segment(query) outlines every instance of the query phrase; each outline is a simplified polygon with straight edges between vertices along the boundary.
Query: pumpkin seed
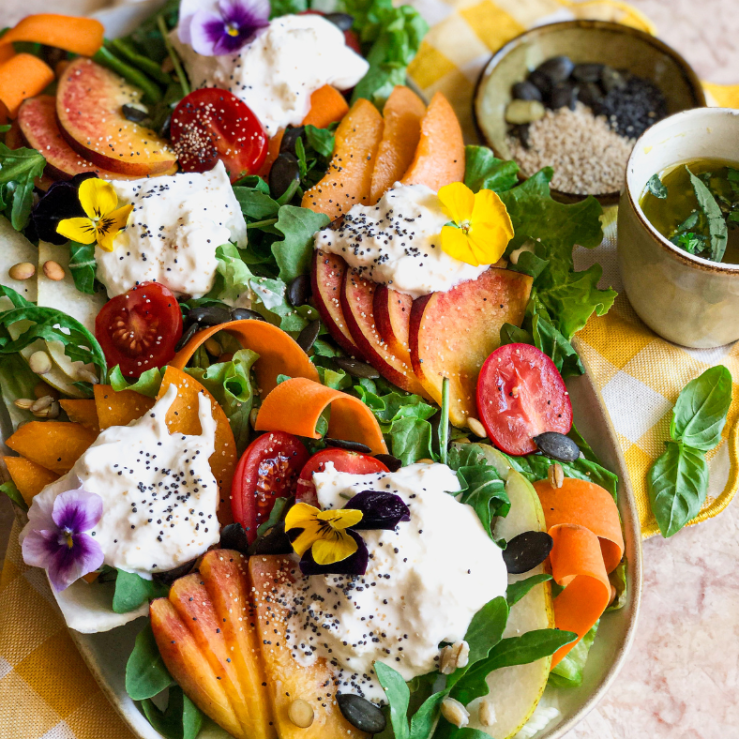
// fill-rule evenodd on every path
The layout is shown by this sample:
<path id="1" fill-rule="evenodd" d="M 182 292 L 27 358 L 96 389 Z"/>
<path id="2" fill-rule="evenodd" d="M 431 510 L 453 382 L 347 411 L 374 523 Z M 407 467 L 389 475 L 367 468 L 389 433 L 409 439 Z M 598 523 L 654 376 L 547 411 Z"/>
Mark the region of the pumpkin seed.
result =
<path id="1" fill-rule="evenodd" d="M 552 537 L 545 532 L 529 531 L 521 534 L 508 541 L 507 545 L 502 554 L 509 574 L 522 574 L 529 571 L 546 560 L 550 553 L 553 545 Z"/>
<path id="2" fill-rule="evenodd" d="M 191 323 L 188 327 L 184 332 L 182 336 L 176 345 L 175 349 L 178 351 L 184 347 L 202 327 L 197 323 Z"/>
<path id="3" fill-rule="evenodd" d="M 299 346 L 306 352 L 310 350 L 318 337 L 320 331 L 321 323 L 319 319 L 316 319 L 308 324 L 306 327 L 301 330 L 296 340 Z"/>
<path id="4" fill-rule="evenodd" d="M 379 372 L 370 365 L 353 359 L 341 357 L 335 359 L 336 364 L 347 373 L 355 377 L 370 379 L 378 379 L 380 376 Z"/>
<path id="5" fill-rule="evenodd" d="M 575 110 L 578 92 L 578 87 L 569 81 L 565 81 L 556 85 L 552 92 L 550 99 L 550 107 L 555 110 L 566 107 L 571 110 Z"/>
<path id="6" fill-rule="evenodd" d="M 386 724 L 386 719 L 381 709 L 370 701 L 353 694 L 337 694 L 336 699 L 342 714 L 346 720 L 356 728 L 370 734 L 376 734 L 384 731 Z"/>
<path id="7" fill-rule="evenodd" d="M 533 83 L 527 80 L 514 84 L 512 90 L 512 95 L 514 99 L 525 100 L 533 100 L 542 101 L 542 93 Z"/>
<path id="8" fill-rule="evenodd" d="M 600 81 L 604 68 L 604 64 L 590 63 L 583 63 L 574 65 L 572 73 L 572 78 L 580 82 L 585 82 L 596 83 Z"/>
<path id="9" fill-rule="evenodd" d="M 371 454 L 371 448 L 368 446 L 359 442 L 344 440 L 329 438 L 325 438 L 324 440 L 327 445 L 333 447 L 349 451 L 367 454 Z"/>
<path id="10" fill-rule="evenodd" d="M 226 308 L 219 305 L 211 304 L 197 307 L 189 311 L 186 317 L 188 323 L 194 322 L 204 326 L 213 326 L 228 322 L 232 319 L 230 313 Z"/>
<path id="11" fill-rule="evenodd" d="M 189 574 L 194 568 L 197 562 L 197 558 L 189 561 L 171 570 L 153 574 L 153 579 L 165 585 L 171 585 L 176 580 Z"/>
<path id="12" fill-rule="evenodd" d="M 300 181 L 300 169 L 297 157 L 293 154 L 289 152 L 283 152 L 278 155 L 271 168 L 269 175 L 269 184 L 270 194 L 273 199 L 278 199 L 285 193 L 294 181 Z"/>
<path id="13" fill-rule="evenodd" d="M 574 69 L 575 65 L 569 57 L 562 55 L 548 59 L 537 67 L 536 71 L 544 73 L 555 83 L 562 82 L 569 78 Z"/>
<path id="14" fill-rule="evenodd" d="M 401 460 L 389 454 L 379 454 L 374 457 L 386 466 L 390 472 L 394 472 L 398 470 L 403 466 Z"/>
<path id="15" fill-rule="evenodd" d="M 311 290 L 310 277 L 304 274 L 297 277 L 289 283 L 287 291 L 287 298 L 291 305 L 295 307 L 299 307 L 305 304 L 310 296 Z"/>
<path id="16" fill-rule="evenodd" d="M 530 73 L 527 78 L 540 92 L 542 96 L 542 99 L 546 99 L 549 95 L 555 83 L 547 74 L 537 69 Z"/>
<path id="17" fill-rule="evenodd" d="M 580 457 L 580 450 L 576 443 L 567 436 L 558 432 L 546 432 L 533 438 L 538 448 L 544 455 L 562 462 L 574 462 Z"/>
<path id="18" fill-rule="evenodd" d="M 285 530 L 285 526 L 284 521 L 280 521 L 272 527 L 266 531 L 264 535 L 257 540 L 254 553 L 262 555 L 278 555 L 289 554 L 293 552 L 293 548 L 290 540 Z"/>
<path id="19" fill-rule="evenodd" d="M 338 27 L 341 31 L 347 31 L 352 28 L 354 21 L 354 17 L 347 13 L 333 12 L 335 13 L 329 13 L 324 16 L 325 20 L 329 21 Z"/>
<path id="20" fill-rule="evenodd" d="M 230 549 L 238 551 L 243 554 L 247 554 L 249 546 L 248 538 L 244 529 L 240 523 L 232 523 L 224 527 L 221 532 L 219 547 L 223 549 Z"/>
<path id="21" fill-rule="evenodd" d="M 601 85 L 606 93 L 610 92 L 615 89 L 621 89 L 627 86 L 627 81 L 624 75 L 617 70 L 607 66 L 603 71 L 601 79 Z"/>
<path id="22" fill-rule="evenodd" d="M 122 114 L 126 120 L 137 123 L 141 123 L 149 118 L 149 114 L 148 111 L 128 104 L 124 104 L 121 109 Z"/>
<path id="23" fill-rule="evenodd" d="M 303 126 L 289 126 L 285 129 L 280 146 L 280 153 L 288 153 L 296 156 L 296 151 L 295 147 L 297 139 L 303 137 L 305 130 Z"/>
<path id="24" fill-rule="evenodd" d="M 235 308 L 230 311 L 231 319 L 235 321 L 242 320 L 255 320 L 264 321 L 265 319 L 258 313 L 249 309 L 243 308 Z"/>

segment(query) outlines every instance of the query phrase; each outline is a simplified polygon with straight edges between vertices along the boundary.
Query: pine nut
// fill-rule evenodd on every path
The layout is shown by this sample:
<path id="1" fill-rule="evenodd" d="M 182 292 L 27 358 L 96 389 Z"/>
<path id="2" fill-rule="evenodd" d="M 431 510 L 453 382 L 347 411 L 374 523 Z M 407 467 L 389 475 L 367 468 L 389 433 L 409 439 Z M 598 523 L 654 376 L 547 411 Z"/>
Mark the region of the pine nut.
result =
<path id="1" fill-rule="evenodd" d="M 48 395 L 52 396 L 55 400 L 59 398 L 59 392 L 54 388 L 45 382 L 43 381 L 39 381 L 34 388 L 34 395 L 37 399 L 42 397 Z"/>
<path id="2" fill-rule="evenodd" d="M 551 486 L 556 489 L 562 488 L 564 479 L 564 473 L 563 469 L 559 463 L 555 463 L 548 468 L 548 480 Z"/>
<path id="3" fill-rule="evenodd" d="M 14 265 L 10 268 L 8 273 L 10 278 L 14 280 L 21 281 L 27 280 L 33 277 L 36 272 L 35 266 L 29 262 L 22 262 Z"/>
<path id="4" fill-rule="evenodd" d="M 455 444 L 462 444 L 462 445 L 471 443 L 469 438 L 465 437 L 462 437 L 455 440 Z"/>
<path id="5" fill-rule="evenodd" d="M 46 395 L 38 399 L 32 404 L 31 409 L 32 413 L 37 413 L 47 408 L 54 402 L 54 398 L 50 395 Z"/>
<path id="6" fill-rule="evenodd" d="M 205 341 L 204 345 L 208 353 L 216 357 L 220 356 L 224 352 L 221 346 L 214 338 L 210 338 Z"/>
<path id="7" fill-rule="evenodd" d="M 259 410 L 258 408 L 253 408 L 250 413 L 250 423 L 253 429 L 256 425 L 256 422 Z"/>
<path id="8" fill-rule="evenodd" d="M 453 698 L 447 697 L 442 701 L 441 708 L 441 713 L 444 718 L 458 728 L 462 728 L 468 725 L 470 715 L 463 704 Z"/>
<path id="9" fill-rule="evenodd" d="M 44 274 L 47 278 L 53 281 L 61 281 L 65 276 L 65 271 L 58 263 L 52 260 L 44 262 L 43 269 Z"/>
<path id="10" fill-rule="evenodd" d="M 480 703 L 479 710 L 479 719 L 481 724 L 486 727 L 492 727 L 496 722 L 496 713 L 493 705 L 490 700 L 484 700 Z"/>
<path id="11" fill-rule="evenodd" d="M 481 438 L 487 438 L 487 432 L 481 422 L 477 419 L 473 417 L 468 417 L 467 422 L 468 426 L 473 433 L 477 436 Z"/>
<path id="12" fill-rule="evenodd" d="M 25 398 L 19 398 L 14 401 L 14 406 L 22 410 L 30 410 L 36 400 Z"/>
<path id="13" fill-rule="evenodd" d="M 288 716 L 291 722 L 297 727 L 305 729 L 312 725 L 314 718 L 314 711 L 312 707 L 307 701 L 300 699 L 295 699 L 290 705 L 288 709 Z"/>
<path id="14" fill-rule="evenodd" d="M 32 354 L 29 359 L 29 365 L 31 370 L 36 374 L 46 374 L 52 370 L 52 363 L 48 354 L 44 351 L 37 351 Z"/>

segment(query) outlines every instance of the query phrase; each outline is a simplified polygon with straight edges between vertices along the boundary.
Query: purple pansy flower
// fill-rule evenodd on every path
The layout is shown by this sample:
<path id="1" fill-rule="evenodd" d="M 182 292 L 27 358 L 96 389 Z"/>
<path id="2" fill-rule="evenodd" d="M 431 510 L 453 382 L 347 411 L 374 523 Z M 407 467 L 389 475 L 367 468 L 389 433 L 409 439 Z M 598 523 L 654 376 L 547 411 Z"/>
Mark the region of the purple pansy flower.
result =
<path id="1" fill-rule="evenodd" d="M 99 568 L 104 560 L 102 548 L 96 540 L 86 532 L 92 529 L 100 520 L 103 510 L 102 498 L 96 494 L 77 489 L 62 493 L 52 499 L 39 496 L 35 499 L 28 513 L 29 522 L 24 532 L 22 551 L 24 562 L 29 565 L 46 569 L 53 587 L 59 592 L 83 576 Z"/>
<path id="2" fill-rule="evenodd" d="M 179 35 L 181 42 L 190 44 L 197 53 L 207 56 L 217 56 L 237 53 L 243 46 L 254 40 L 258 31 L 268 26 L 269 22 L 270 8 L 269 0 L 219 0 L 215 2 L 193 4 L 193 0 L 183 0 L 180 13 Z"/>

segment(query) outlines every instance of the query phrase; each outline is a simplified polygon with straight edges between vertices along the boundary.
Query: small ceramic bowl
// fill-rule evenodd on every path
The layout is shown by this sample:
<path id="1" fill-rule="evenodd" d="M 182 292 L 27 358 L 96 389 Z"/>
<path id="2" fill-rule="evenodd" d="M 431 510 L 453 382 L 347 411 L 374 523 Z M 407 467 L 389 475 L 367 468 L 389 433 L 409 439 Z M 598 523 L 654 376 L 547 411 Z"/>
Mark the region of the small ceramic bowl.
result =
<path id="1" fill-rule="evenodd" d="M 577 63 L 600 63 L 636 74 L 657 84 L 665 97 L 669 114 L 706 105 L 703 89 L 694 71 L 676 51 L 648 33 L 617 23 L 589 20 L 576 20 L 536 27 L 513 39 L 493 56 L 481 73 L 473 103 L 473 114 L 480 137 L 501 159 L 512 159 L 507 140 L 508 125 L 505 120 L 505 109 L 512 98 L 511 89 L 514 83 L 524 80 L 529 72 L 548 59 L 564 54 Z M 553 191 L 553 196 L 562 201 L 583 200 L 587 195 Z M 619 192 L 596 194 L 601 204 L 610 205 L 618 202 Z M 484 89 L 486 94 L 477 94 Z"/>
<path id="2" fill-rule="evenodd" d="M 716 263 L 690 254 L 671 243 L 650 224 L 638 203 L 649 178 L 668 167 L 700 158 L 713 158 L 739 162 L 739 110 L 719 108 L 703 108 L 683 112 L 667 118 L 651 127 L 636 143 L 627 166 L 626 186 L 619 203 L 618 220 L 618 263 L 626 292 L 635 311 L 646 324 L 665 339 L 690 348 L 715 348 L 739 339 L 739 264 Z"/>

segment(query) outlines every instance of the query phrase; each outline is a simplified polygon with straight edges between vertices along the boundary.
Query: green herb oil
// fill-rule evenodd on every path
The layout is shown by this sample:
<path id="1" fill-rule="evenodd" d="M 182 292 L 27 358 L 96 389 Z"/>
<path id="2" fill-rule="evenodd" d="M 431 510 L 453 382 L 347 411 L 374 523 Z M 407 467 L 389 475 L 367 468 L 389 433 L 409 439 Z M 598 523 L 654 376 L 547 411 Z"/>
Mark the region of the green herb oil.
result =
<path id="1" fill-rule="evenodd" d="M 708 216 L 706 205 L 711 206 L 711 202 L 699 204 L 695 184 L 691 181 L 690 172 L 703 183 L 720 211 L 726 226 L 725 250 L 718 261 L 735 264 L 739 263 L 739 163 L 716 159 L 699 159 L 675 165 L 666 169 L 650 180 L 640 199 L 641 208 L 649 221 L 661 234 L 689 253 L 708 259 L 713 259 L 717 242 L 723 245 L 715 221 L 712 227 Z"/>

